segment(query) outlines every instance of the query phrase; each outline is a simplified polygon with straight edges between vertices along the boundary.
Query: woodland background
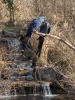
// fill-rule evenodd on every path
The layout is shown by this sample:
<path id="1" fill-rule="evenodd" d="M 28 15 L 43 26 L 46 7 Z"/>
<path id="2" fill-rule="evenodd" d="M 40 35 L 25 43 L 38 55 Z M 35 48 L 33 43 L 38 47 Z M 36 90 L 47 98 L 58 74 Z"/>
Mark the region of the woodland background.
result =
<path id="1" fill-rule="evenodd" d="M 75 48 L 75 0 L 13 0 L 13 8 L 10 8 L 5 1 L 6 0 L 1 0 L 0 3 L 0 32 L 2 31 L 3 27 L 9 23 L 7 22 L 11 22 L 15 25 L 17 25 L 22 26 L 27 28 L 27 25 L 28 27 L 30 21 L 31 21 L 35 18 L 41 15 L 42 15 L 46 16 L 48 21 L 50 22 L 51 28 L 51 34 L 62 38 L 63 40 L 68 42 L 74 46 Z M 42 46 L 42 51 L 40 59 L 47 64 L 51 64 L 55 66 L 56 67 L 56 71 L 59 71 L 59 74 L 63 75 L 63 77 L 61 81 L 59 80 L 57 83 L 61 85 L 64 88 L 66 88 L 66 85 L 63 83 L 67 83 L 69 87 L 70 84 L 74 89 L 75 87 L 75 51 L 71 48 L 69 47 L 64 43 L 56 39 L 48 37 L 46 37 L 44 43 L 43 48 Z M 32 40 L 32 46 L 36 48 L 36 46 L 33 42 L 37 40 L 35 38 L 34 40 Z M 72 89 L 71 87 L 70 90 Z"/>

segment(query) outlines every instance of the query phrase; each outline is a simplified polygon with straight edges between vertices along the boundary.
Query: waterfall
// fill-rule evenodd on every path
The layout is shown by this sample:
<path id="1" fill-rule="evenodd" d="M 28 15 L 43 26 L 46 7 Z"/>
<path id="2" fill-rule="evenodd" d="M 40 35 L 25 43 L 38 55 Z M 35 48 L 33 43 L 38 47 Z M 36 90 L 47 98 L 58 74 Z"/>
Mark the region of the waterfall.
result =
<path id="1" fill-rule="evenodd" d="M 37 93 L 37 87 L 35 85 L 33 88 L 33 95 L 35 96 L 39 95 Z"/>
<path id="2" fill-rule="evenodd" d="M 36 94 L 36 86 L 34 86 L 33 89 L 33 94 Z"/>
<path id="3" fill-rule="evenodd" d="M 11 93 L 8 92 L 8 88 L 5 88 L 5 95 L 7 96 Z"/>
<path id="4" fill-rule="evenodd" d="M 16 89 L 14 89 L 14 96 L 17 96 Z"/>
<path id="5" fill-rule="evenodd" d="M 42 84 L 43 91 L 45 96 L 51 96 L 52 95 L 49 84 L 47 83 L 48 84 L 44 83 L 46 84 Z"/>

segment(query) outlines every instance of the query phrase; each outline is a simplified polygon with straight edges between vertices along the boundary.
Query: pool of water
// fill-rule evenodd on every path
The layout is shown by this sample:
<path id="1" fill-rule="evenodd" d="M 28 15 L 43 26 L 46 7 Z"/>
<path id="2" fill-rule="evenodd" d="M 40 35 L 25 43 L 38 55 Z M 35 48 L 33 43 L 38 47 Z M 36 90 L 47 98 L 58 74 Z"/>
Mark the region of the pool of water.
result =
<path id="1" fill-rule="evenodd" d="M 17 95 L 13 96 L 2 96 L 4 97 L 0 96 L 0 100 L 75 100 L 75 95 L 58 95 L 54 96 L 56 95 L 50 96 L 43 96 L 37 95 L 33 95 L 23 96 L 25 95 L 21 96 L 15 96 Z"/>

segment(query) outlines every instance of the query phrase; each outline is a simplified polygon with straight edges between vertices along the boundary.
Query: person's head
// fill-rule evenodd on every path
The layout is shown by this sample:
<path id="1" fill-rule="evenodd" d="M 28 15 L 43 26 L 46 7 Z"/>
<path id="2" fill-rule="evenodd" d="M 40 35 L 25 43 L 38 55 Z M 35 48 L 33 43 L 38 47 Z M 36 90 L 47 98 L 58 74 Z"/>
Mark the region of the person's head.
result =
<path id="1" fill-rule="evenodd" d="M 47 20 L 46 22 L 44 22 L 41 26 L 39 31 L 43 33 L 48 34 L 49 33 L 51 28 L 50 29 L 50 24 Z"/>
<path id="2" fill-rule="evenodd" d="M 45 16 L 41 16 L 37 18 L 41 21 L 39 22 L 45 22 L 46 21 L 46 17 Z"/>
<path id="3" fill-rule="evenodd" d="M 50 27 L 50 23 L 46 21 L 45 24 L 48 26 L 46 27 Z"/>

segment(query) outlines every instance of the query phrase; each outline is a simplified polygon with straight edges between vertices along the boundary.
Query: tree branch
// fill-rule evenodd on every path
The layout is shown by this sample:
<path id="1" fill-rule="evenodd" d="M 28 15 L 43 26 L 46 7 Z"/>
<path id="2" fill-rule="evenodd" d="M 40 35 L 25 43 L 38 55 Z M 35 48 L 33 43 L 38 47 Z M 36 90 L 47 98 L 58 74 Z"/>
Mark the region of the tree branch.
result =
<path id="1" fill-rule="evenodd" d="M 43 37 L 47 36 L 58 40 L 64 43 L 69 46 L 69 47 L 75 51 L 75 47 L 71 44 L 61 38 L 60 37 L 48 34 L 44 34 L 43 32 L 43 34 L 40 32 L 35 31 L 34 33 L 37 35 L 43 36 Z"/>

